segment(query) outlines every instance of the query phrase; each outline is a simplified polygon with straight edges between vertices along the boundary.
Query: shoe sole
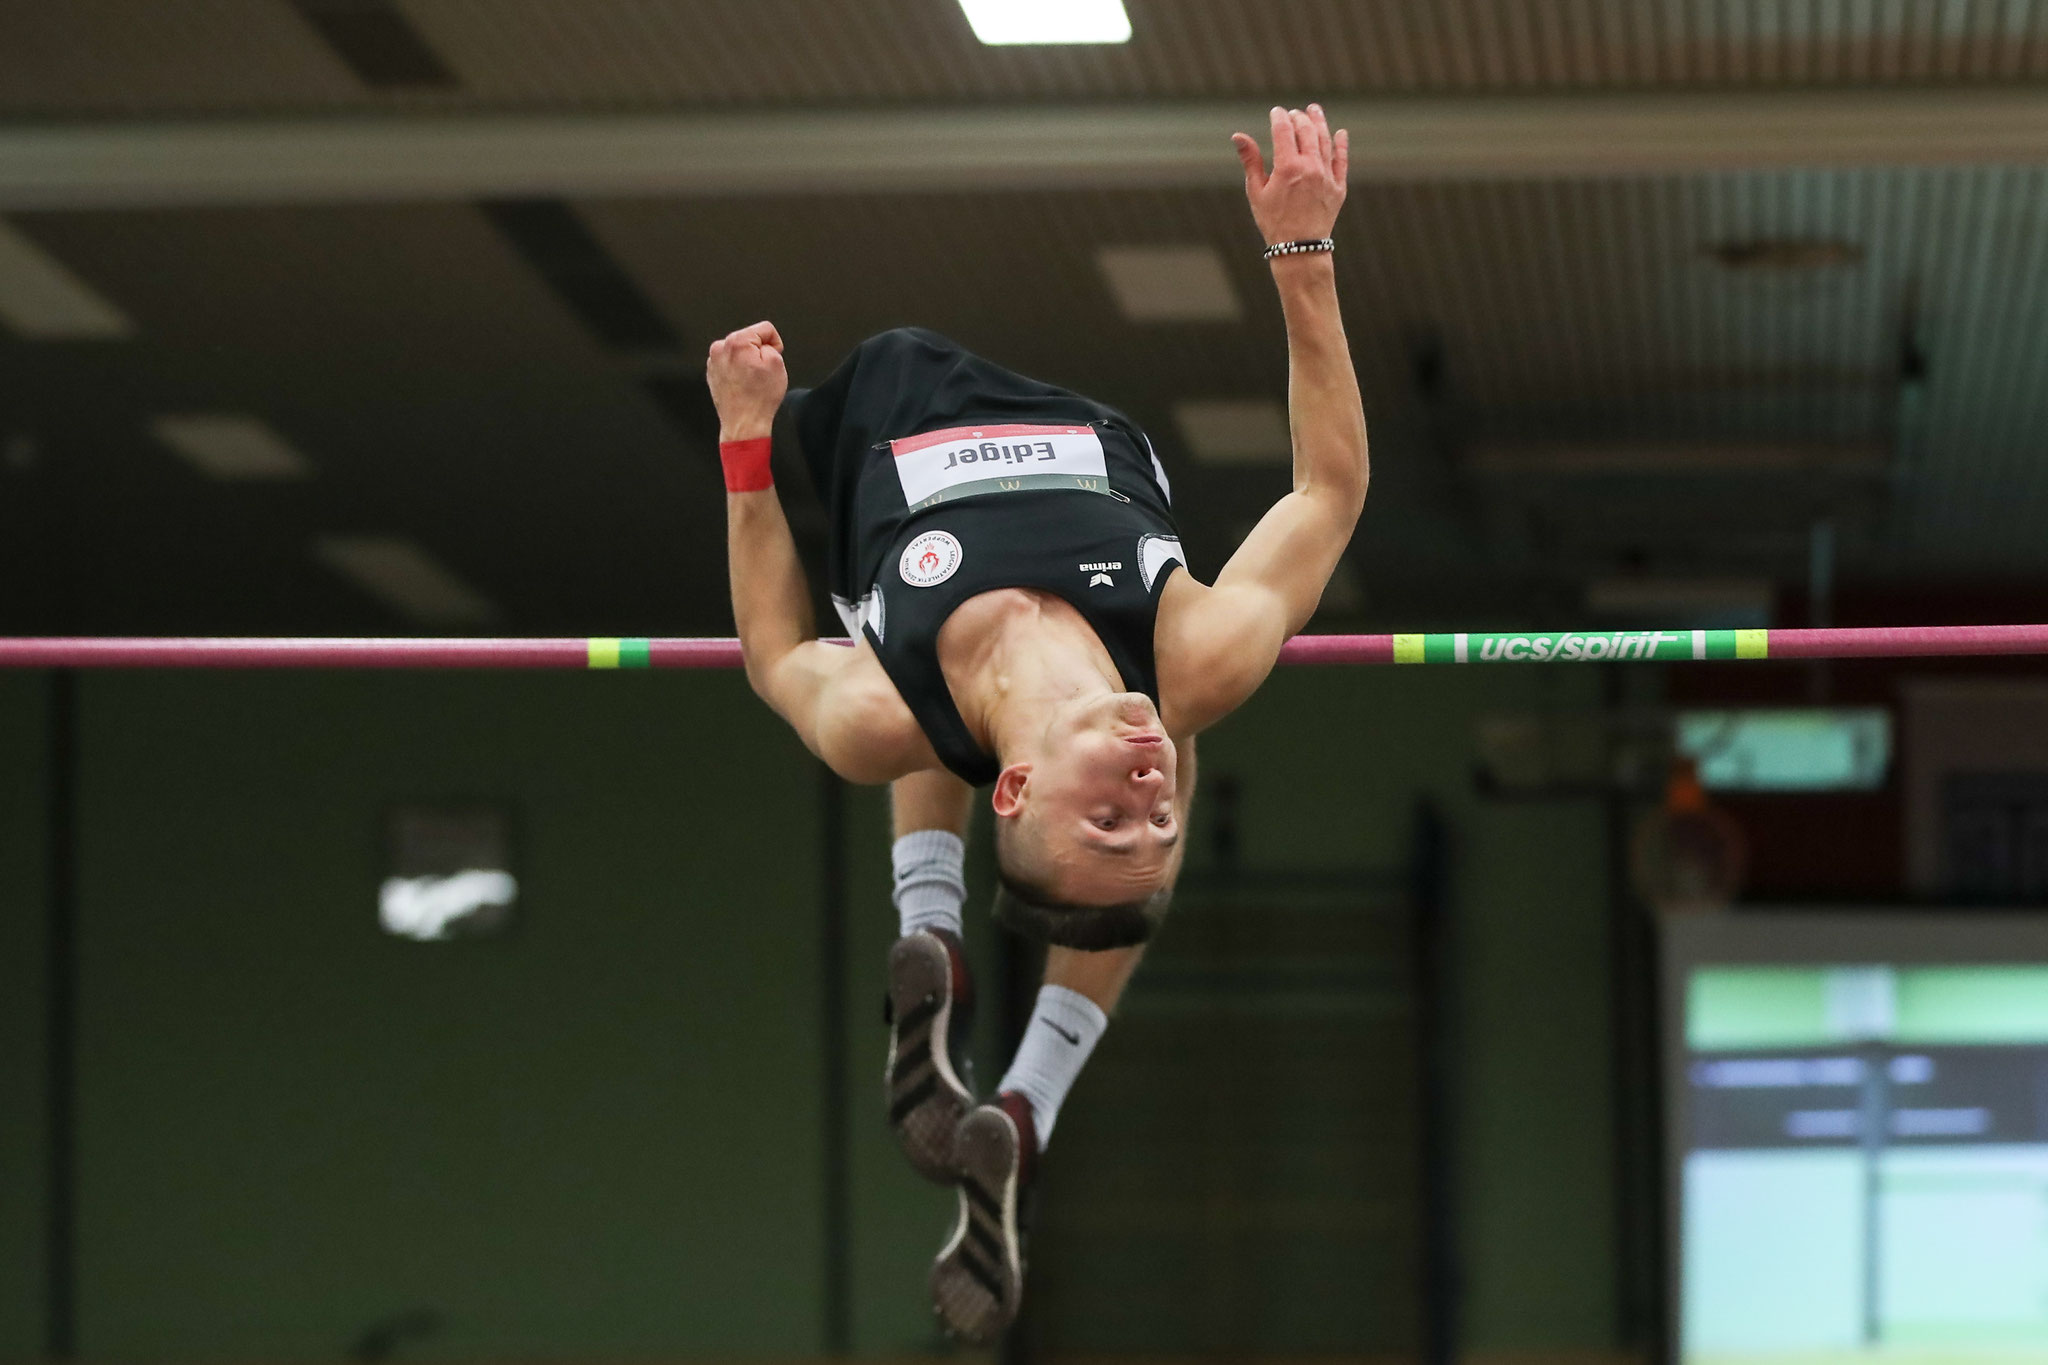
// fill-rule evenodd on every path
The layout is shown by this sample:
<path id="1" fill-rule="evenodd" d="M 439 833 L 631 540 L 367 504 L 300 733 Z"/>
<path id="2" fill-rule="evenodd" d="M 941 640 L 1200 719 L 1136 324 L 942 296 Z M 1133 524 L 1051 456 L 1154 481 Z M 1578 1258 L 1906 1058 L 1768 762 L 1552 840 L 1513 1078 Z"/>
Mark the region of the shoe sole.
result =
<path id="1" fill-rule="evenodd" d="M 1024 1272 L 1018 1225 L 1018 1182 L 1021 1138 L 1014 1123 L 1001 1109 L 985 1105 L 973 1111 L 960 1123 L 955 1140 L 959 1206 L 957 1227 L 933 1264 L 929 1281 L 935 1312 L 948 1331 L 969 1344 L 984 1345 L 993 1341 L 1016 1318 L 1021 1302 Z"/>
<path id="2" fill-rule="evenodd" d="M 909 1162 L 922 1176 L 949 1185 L 955 1180 L 954 1143 L 956 1132 L 973 1099 L 953 1067 L 948 1039 L 954 1010 L 951 957 L 943 943 L 927 934 L 913 934 L 899 940 L 891 950 L 888 975 L 892 1018 L 891 1043 L 884 1079 L 889 1121 Z"/>

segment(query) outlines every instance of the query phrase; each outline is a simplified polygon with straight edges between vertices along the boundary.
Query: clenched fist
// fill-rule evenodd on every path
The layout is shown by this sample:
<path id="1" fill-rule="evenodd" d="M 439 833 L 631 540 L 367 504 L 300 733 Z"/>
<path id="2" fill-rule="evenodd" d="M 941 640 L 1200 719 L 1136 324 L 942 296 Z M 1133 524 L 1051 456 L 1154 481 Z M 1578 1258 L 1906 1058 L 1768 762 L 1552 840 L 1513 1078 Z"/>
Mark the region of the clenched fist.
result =
<path id="1" fill-rule="evenodd" d="M 1348 132 L 1339 128 L 1333 135 L 1321 106 L 1311 103 L 1305 111 L 1273 107 L 1270 115 L 1273 156 L 1270 172 L 1266 169 L 1257 140 L 1241 132 L 1232 138 L 1245 172 L 1246 192 L 1256 224 L 1269 246 L 1281 242 L 1329 237 L 1345 197 L 1348 171 Z"/>
<path id="2" fill-rule="evenodd" d="M 711 344 L 707 360 L 707 380 L 721 424 L 720 442 L 759 439 L 771 435 L 773 419 L 789 386 L 783 358 L 783 342 L 772 323 L 765 321 L 738 330 Z"/>

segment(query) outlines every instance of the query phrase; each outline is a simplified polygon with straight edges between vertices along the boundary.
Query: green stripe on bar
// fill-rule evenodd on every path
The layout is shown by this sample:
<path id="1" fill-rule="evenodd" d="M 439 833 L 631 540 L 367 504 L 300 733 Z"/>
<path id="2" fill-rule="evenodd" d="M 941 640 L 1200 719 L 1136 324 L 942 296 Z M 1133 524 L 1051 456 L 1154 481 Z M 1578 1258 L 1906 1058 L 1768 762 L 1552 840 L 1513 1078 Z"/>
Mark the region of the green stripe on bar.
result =
<path id="1" fill-rule="evenodd" d="M 592 669 L 651 668 L 650 640 L 646 637 L 593 637 L 588 640 L 588 667 Z"/>
<path id="2" fill-rule="evenodd" d="M 1742 629 L 1738 630 L 1711 630 L 1704 632 L 1706 639 L 1705 659 L 1713 660 L 1747 660 L 1768 658 L 1768 631 L 1759 629 Z"/>
<path id="3" fill-rule="evenodd" d="M 1674 661 L 1694 658 L 1692 630 L 1466 634 L 1463 663 L 1527 662 Z M 1766 658 L 1761 631 L 1705 631 L 1707 659 Z M 1459 662 L 1456 634 L 1425 636 L 1423 662 Z"/>
<path id="4" fill-rule="evenodd" d="M 1768 630 L 1693 630 L 1438 634 L 1397 634 L 1392 637 L 1393 661 L 1398 664 L 1423 663 L 1569 662 L 1715 660 L 1748 660 L 1769 658 Z M 587 640 L 590 669 L 651 668 L 650 640 L 644 637 L 595 637 Z M 1694 637 L 1701 637 L 1704 654 L 1694 655 Z"/>

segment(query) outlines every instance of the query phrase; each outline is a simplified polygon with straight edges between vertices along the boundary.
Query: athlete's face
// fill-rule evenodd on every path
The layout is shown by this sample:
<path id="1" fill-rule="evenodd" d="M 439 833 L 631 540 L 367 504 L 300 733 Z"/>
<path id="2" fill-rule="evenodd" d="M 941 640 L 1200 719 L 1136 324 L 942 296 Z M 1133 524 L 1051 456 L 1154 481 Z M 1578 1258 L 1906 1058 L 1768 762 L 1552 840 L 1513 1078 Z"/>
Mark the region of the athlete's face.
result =
<path id="1" fill-rule="evenodd" d="M 1031 880 L 1068 902 L 1105 905 L 1144 899 L 1164 883 L 1172 850 L 1181 835 L 1175 792 L 1177 754 L 1150 699 L 1137 692 L 1090 699 L 1055 713 L 1032 760 L 1006 768 L 993 798 L 999 817 L 1017 821 L 1009 843 L 1023 852 Z"/>

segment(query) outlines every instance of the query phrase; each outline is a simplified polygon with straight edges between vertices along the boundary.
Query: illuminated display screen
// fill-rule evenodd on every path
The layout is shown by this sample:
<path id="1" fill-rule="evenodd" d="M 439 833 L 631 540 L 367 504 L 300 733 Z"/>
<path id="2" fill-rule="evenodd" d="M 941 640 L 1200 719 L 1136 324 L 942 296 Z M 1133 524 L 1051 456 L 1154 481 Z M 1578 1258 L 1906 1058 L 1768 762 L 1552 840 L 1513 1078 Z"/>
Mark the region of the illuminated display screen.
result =
<path id="1" fill-rule="evenodd" d="M 2048 1362 L 2048 953 L 2042 961 L 1690 963 L 1678 978 L 1683 1047 L 1674 1075 L 1680 1359 L 1696 1365 L 1818 1365 L 1824 1362 Z"/>
<path id="2" fill-rule="evenodd" d="M 1702 785 L 1710 789 L 1773 791 L 1867 790 L 1883 785 L 1891 755 L 1891 719 L 1883 708 L 1810 709 L 1687 711 L 1678 716 L 1676 737 L 1678 750 L 1696 760 Z"/>

